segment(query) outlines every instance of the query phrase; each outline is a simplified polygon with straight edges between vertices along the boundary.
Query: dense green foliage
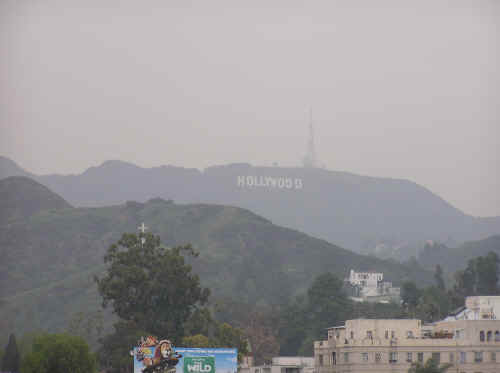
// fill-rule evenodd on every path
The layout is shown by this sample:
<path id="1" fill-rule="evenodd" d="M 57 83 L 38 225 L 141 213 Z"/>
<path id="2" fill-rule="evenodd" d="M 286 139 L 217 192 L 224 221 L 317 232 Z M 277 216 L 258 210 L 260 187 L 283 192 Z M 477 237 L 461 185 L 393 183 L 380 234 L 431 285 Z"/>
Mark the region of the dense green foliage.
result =
<path id="1" fill-rule="evenodd" d="M 33 176 L 37 181 L 51 189 L 75 206 L 105 206 L 121 204 L 131 200 L 143 202 L 156 197 L 189 203 L 213 203 L 247 208 L 279 225 L 290 227 L 354 250 L 375 248 L 382 242 L 398 248 L 403 244 L 431 239 L 442 242 L 451 237 L 458 242 L 475 239 L 498 233 L 500 228 L 500 217 L 480 218 L 466 215 L 429 190 L 409 180 L 370 177 L 318 168 L 253 167 L 249 164 L 231 164 L 207 168 L 203 170 L 169 166 L 142 168 L 127 162 L 112 160 L 95 167 L 91 167 L 81 174 L 64 176 L 60 175 Z M 242 175 L 260 175 L 265 178 L 269 176 L 273 179 L 286 178 L 302 180 L 302 188 L 258 187 L 256 176 L 253 186 L 241 188 L 238 184 L 238 178 Z M 12 161 L 0 157 L 0 178 L 25 172 L 18 167 L 13 169 Z"/>
<path id="2" fill-rule="evenodd" d="M 144 204 L 133 202 L 118 206 L 88 209 L 67 208 L 37 211 L 21 219 L 15 217 L 0 225 L 0 254 L 4 260 L 0 264 L 0 330 L 21 333 L 42 327 L 51 330 L 63 330 L 86 339 L 95 348 L 100 337 L 99 358 L 101 366 L 118 373 L 130 369 L 129 350 L 141 335 L 150 333 L 171 338 L 178 344 L 221 346 L 231 344 L 243 350 L 248 340 L 258 363 L 267 362 L 275 355 L 311 355 L 313 341 L 324 337 L 326 328 L 353 318 L 417 317 L 429 322 L 442 317 L 455 307 L 463 304 L 463 296 L 486 293 L 496 294 L 497 258 L 492 255 L 471 260 L 463 271 L 457 273 L 455 286 L 446 291 L 444 272 L 440 266 L 435 272 L 435 286 L 429 286 L 434 276 L 414 263 L 405 265 L 355 254 L 328 243 L 276 225 L 246 210 L 216 205 L 178 205 L 157 198 Z M 342 279 L 350 268 L 383 271 L 386 279 L 402 285 L 404 308 L 394 304 L 363 304 L 351 302 L 342 289 Z M 148 234 L 143 247 L 137 235 L 124 235 L 120 241 L 121 232 L 134 231 L 143 220 L 151 231 L 163 238 Z M 100 311 L 102 301 L 92 279 L 97 274 L 99 290 L 116 315 Z M 207 300 L 202 285 L 212 290 L 211 308 L 217 320 L 213 320 L 209 310 L 199 306 Z M 196 259 L 187 243 L 191 242 L 199 255 Z M 182 307 L 168 308 L 173 300 Z M 121 318 L 112 330 L 111 324 Z M 189 295 L 183 304 L 183 294 Z M 25 352 L 30 356 L 37 352 Z"/>
<path id="3" fill-rule="evenodd" d="M 458 247 L 448 247 L 442 244 L 426 245 L 420 254 L 418 260 L 425 268 L 434 268 L 435 264 L 439 264 L 445 272 L 452 273 L 464 268 L 467 266 L 469 260 L 479 256 L 486 256 L 489 252 L 493 252 L 500 256 L 500 235 L 497 234 L 482 240 L 468 242 Z"/>
<path id="4" fill-rule="evenodd" d="M 313 341 L 326 338 L 326 327 L 343 325 L 345 320 L 359 318 L 403 318 L 407 316 L 403 309 L 397 304 L 360 303 L 350 301 L 343 290 L 343 283 L 334 274 L 326 273 L 316 277 L 306 295 L 297 297 L 286 307 L 282 310 L 279 316 L 280 322 L 279 333 L 280 355 L 289 356 L 299 355 L 306 356 L 312 356 L 313 350 Z"/>
<path id="5" fill-rule="evenodd" d="M 342 291 L 342 282 L 337 277 L 330 273 L 326 273 L 317 277 L 307 292 L 306 297 L 298 297 L 295 302 L 291 303 L 283 313 L 282 322 L 279 332 L 280 342 L 281 340 L 280 353 L 283 355 L 296 355 L 296 354 L 312 356 L 312 341 L 318 338 L 327 327 L 337 325 L 349 318 L 353 310 L 353 304 Z"/>
<path id="6" fill-rule="evenodd" d="M 208 301 L 209 290 L 201 287 L 199 277 L 191 272 L 191 266 L 185 263 L 185 256 L 198 257 L 190 245 L 167 248 L 161 245 L 159 236 L 142 233 L 138 235 L 125 233 L 118 242 L 110 246 L 104 258 L 107 267 L 104 275 L 96 280 L 99 292 L 103 299 L 103 306 L 110 306 L 120 319 L 115 325 L 115 332 L 102 339 L 102 347 L 99 352 L 101 364 L 112 372 L 126 372 L 130 370 L 130 359 L 125 358 L 127 349 L 134 345 L 141 335 L 153 335 L 169 339 L 176 344 L 181 342 L 187 346 L 202 347 L 233 347 L 238 348 L 240 360 L 247 351 L 247 344 L 242 331 L 232 327 L 226 323 L 218 323 L 213 320 L 208 309 L 202 306 Z M 213 330 L 208 338 L 209 330 Z"/>
<path id="7" fill-rule="evenodd" d="M 460 292 L 462 296 L 479 295 L 495 295 L 499 293 L 498 282 L 498 269 L 499 259 L 496 253 L 490 251 L 485 257 L 481 256 L 469 260 L 465 270 L 456 272 L 455 276 L 457 292 Z"/>
<path id="8" fill-rule="evenodd" d="M 82 338 L 63 334 L 47 334 L 35 338 L 31 352 L 22 360 L 22 373 L 65 373 L 69 372 L 76 373 L 92 373 L 96 371 L 96 361 L 94 355 L 91 353 L 87 344 Z"/>
<path id="9" fill-rule="evenodd" d="M 103 299 L 104 308 L 110 303 L 114 313 L 122 320 L 133 323 L 140 328 L 156 335 L 167 336 L 175 343 L 179 343 L 184 334 L 184 324 L 197 309 L 208 301 L 209 289 L 201 287 L 199 277 L 191 273 L 191 266 L 185 263 L 183 254 L 197 256 L 189 245 L 170 248 L 163 247 L 160 243 L 160 237 L 150 234 L 124 234 L 117 243 L 110 246 L 104 258 L 107 268 L 105 276 L 96 278 L 99 292 Z"/>
<path id="10" fill-rule="evenodd" d="M 99 366 L 104 369 L 109 373 L 132 373 L 133 369 L 129 352 L 137 343 L 140 338 L 149 334 L 148 332 L 139 328 L 134 323 L 121 321 L 114 324 L 114 331 L 102 338 L 98 354 Z"/>
<path id="11" fill-rule="evenodd" d="M 19 372 L 20 362 L 20 356 L 15 336 L 13 333 L 9 337 L 9 341 L 7 345 L 4 353 L 1 360 L 1 371 L 15 373 Z"/>
<path id="12" fill-rule="evenodd" d="M 342 279 L 350 268 L 383 271 L 385 278 L 397 284 L 410 280 L 420 284 L 430 284 L 431 274 L 414 265 L 406 265 L 359 255 L 293 230 L 282 228 L 248 211 L 231 207 L 211 205 L 179 205 L 156 198 L 144 204 L 132 202 L 123 205 L 91 209 L 71 208 L 40 211 L 29 217 L 15 220 L 7 225 L 0 225 L 0 304 L 0 329 L 5 331 L 5 343 L 9 332 L 15 332 L 19 335 L 32 330 L 65 331 L 81 311 L 87 319 L 101 310 L 101 300 L 92 278 L 105 270 L 103 258 L 109 245 L 119 240 L 123 232 L 134 232 L 143 220 L 151 231 L 161 236 L 163 244 L 170 247 L 181 246 L 189 241 L 200 254 L 196 260 L 186 259 L 205 286 L 212 290 L 212 301 L 230 298 L 237 302 L 268 307 L 276 307 L 288 303 L 289 298 L 305 292 L 315 276 L 330 271 Z M 110 332 L 113 320 L 109 313 L 103 312 L 103 332 Z M 95 332 L 87 341 L 93 345 L 98 337 Z"/>
<path id="13" fill-rule="evenodd" d="M 411 316 L 421 319 L 426 322 L 431 322 L 445 317 L 451 311 L 459 307 L 464 305 L 465 297 L 476 295 L 495 295 L 499 294 L 498 282 L 499 260 L 495 252 L 491 252 L 484 256 L 480 256 L 476 258 L 470 259 L 465 269 L 455 272 L 454 276 L 455 282 L 451 288 L 446 290 L 442 276 L 442 271 L 439 265 L 436 266 L 435 281 L 435 285 L 420 289 L 412 282 L 405 282 L 402 287 L 402 301 L 407 313 Z"/>
<path id="14" fill-rule="evenodd" d="M 205 335 L 201 334 L 190 335 L 183 338 L 181 344 L 183 346 L 196 347 L 203 348 L 207 347 L 216 348 L 237 348 L 238 352 L 238 360 L 241 361 L 243 357 L 249 352 L 247 342 L 244 333 L 241 329 L 234 328 L 227 323 L 219 323 L 215 322 L 213 336 L 209 338 Z"/>
<path id="15" fill-rule="evenodd" d="M 59 196 L 51 192 L 49 189 L 29 178 L 20 176 L 13 176 L 0 181 L 0 225 L 3 225 L 15 222 L 17 220 L 26 218 L 38 212 L 45 210 L 51 210 L 71 208 L 71 206 Z"/>

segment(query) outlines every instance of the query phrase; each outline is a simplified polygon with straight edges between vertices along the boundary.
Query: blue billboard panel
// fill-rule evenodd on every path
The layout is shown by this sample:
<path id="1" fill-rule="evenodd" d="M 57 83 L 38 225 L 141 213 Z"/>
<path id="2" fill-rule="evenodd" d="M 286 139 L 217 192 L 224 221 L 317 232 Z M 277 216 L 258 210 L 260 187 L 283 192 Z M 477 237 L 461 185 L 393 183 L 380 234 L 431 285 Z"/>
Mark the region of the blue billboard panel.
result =
<path id="1" fill-rule="evenodd" d="M 174 349 L 175 353 L 182 355 L 175 367 L 177 373 L 237 373 L 237 349 L 225 348 L 186 348 L 180 347 Z M 159 351 L 155 350 L 159 347 L 136 347 L 134 350 L 134 373 L 143 373 L 145 368 L 154 360 Z M 140 355 L 140 360 L 137 359 Z"/>

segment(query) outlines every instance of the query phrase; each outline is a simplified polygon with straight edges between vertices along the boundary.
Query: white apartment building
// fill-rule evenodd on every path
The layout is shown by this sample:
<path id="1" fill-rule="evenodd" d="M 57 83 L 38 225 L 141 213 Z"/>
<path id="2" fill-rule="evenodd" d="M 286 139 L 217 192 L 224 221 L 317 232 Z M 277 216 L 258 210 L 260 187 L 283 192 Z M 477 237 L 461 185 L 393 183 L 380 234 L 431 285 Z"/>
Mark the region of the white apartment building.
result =
<path id="1" fill-rule="evenodd" d="M 413 361 L 424 363 L 431 358 L 439 362 L 453 364 L 448 373 L 500 373 L 500 320 L 463 320 L 443 321 L 424 327 L 419 320 L 409 319 L 399 320 L 377 319 L 346 320 L 344 326 L 332 327 L 328 329 L 328 340 L 314 342 L 316 373 L 407 373 Z"/>
<path id="2" fill-rule="evenodd" d="M 447 317 L 444 321 L 459 320 L 475 320 L 496 319 L 500 319 L 500 296 L 471 296 L 466 298 L 465 306 L 457 310 Z"/>

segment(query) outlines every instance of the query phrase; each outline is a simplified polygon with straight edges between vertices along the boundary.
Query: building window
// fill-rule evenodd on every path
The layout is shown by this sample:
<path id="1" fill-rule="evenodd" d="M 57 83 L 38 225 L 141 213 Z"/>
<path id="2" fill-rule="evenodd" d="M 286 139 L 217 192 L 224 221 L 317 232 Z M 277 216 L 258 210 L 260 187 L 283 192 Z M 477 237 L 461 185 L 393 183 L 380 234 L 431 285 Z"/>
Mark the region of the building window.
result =
<path id="1" fill-rule="evenodd" d="M 418 352 L 417 354 L 417 358 L 418 362 L 423 363 L 424 359 L 424 355 L 423 352 Z"/>
<path id="2" fill-rule="evenodd" d="M 494 352 L 491 352 L 491 360 L 492 362 L 496 362 L 496 352 L 492 351 Z"/>
<path id="3" fill-rule="evenodd" d="M 480 335 L 479 337 L 481 342 L 484 342 L 485 340 L 485 335 L 484 331 L 480 331 Z"/>
<path id="4" fill-rule="evenodd" d="M 396 363 L 397 361 L 397 352 L 390 352 L 389 355 L 389 363 Z"/>
<path id="5" fill-rule="evenodd" d="M 488 331 L 487 334 L 487 340 L 488 342 L 492 341 L 492 331 Z"/>
<path id="6" fill-rule="evenodd" d="M 385 332 L 385 339 L 388 339 L 389 332 L 387 329 Z"/>
<path id="7" fill-rule="evenodd" d="M 373 336 L 372 331 L 367 331 L 367 338 L 369 339 L 373 339 Z"/>
<path id="8" fill-rule="evenodd" d="M 335 335 L 336 339 L 339 339 L 340 335 L 340 333 L 337 329 L 335 332 Z"/>
<path id="9" fill-rule="evenodd" d="M 395 338 L 395 331 L 391 331 L 391 338 Z"/>
<path id="10" fill-rule="evenodd" d="M 460 363 L 462 364 L 466 363 L 466 352 L 460 352 Z"/>
<path id="11" fill-rule="evenodd" d="M 450 352 L 449 355 L 449 362 L 453 364 L 455 361 L 455 357 L 453 352 Z"/>
<path id="12" fill-rule="evenodd" d="M 476 351 L 474 354 L 474 361 L 475 363 L 479 363 L 483 361 L 483 352 L 481 351 Z"/>
<path id="13" fill-rule="evenodd" d="M 323 355 L 319 355 L 319 365 L 322 366 L 323 366 Z"/>
<path id="14" fill-rule="evenodd" d="M 407 352 L 407 356 L 406 361 L 408 362 L 412 362 L 412 352 Z"/>
<path id="15" fill-rule="evenodd" d="M 349 362 L 349 354 L 348 352 L 344 352 L 344 361 L 345 363 Z"/>
<path id="16" fill-rule="evenodd" d="M 352 330 L 350 333 L 350 338 L 353 339 L 354 339 L 354 333 Z"/>
<path id="17" fill-rule="evenodd" d="M 439 366 L 440 362 L 440 353 L 438 352 L 433 352 L 432 355 L 432 360 L 434 360 Z"/>
<path id="18" fill-rule="evenodd" d="M 413 331 L 409 330 L 411 331 L 407 331 L 407 338 L 411 339 L 414 338 Z"/>
<path id="19" fill-rule="evenodd" d="M 495 341 L 498 341 L 496 342 L 500 341 L 500 331 L 496 330 L 498 331 L 495 331 Z"/>
<path id="20" fill-rule="evenodd" d="M 368 353 L 364 352 L 365 353 L 361 353 L 361 360 L 364 362 L 368 362 L 369 360 Z"/>
<path id="21" fill-rule="evenodd" d="M 379 352 L 378 351 L 375 355 L 375 360 L 378 364 L 381 360 L 382 354 Z"/>
<path id="22" fill-rule="evenodd" d="M 336 365 L 336 352 L 332 352 L 332 365 Z"/>

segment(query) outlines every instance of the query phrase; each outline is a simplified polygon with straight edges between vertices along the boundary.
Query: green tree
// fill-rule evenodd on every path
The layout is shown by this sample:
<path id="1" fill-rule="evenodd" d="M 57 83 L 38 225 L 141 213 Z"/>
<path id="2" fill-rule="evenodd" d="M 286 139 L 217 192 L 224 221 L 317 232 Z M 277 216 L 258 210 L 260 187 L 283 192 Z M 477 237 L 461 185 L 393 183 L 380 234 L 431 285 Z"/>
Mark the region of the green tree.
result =
<path id="1" fill-rule="evenodd" d="M 17 344 L 16 339 L 14 334 L 10 334 L 8 343 L 6 347 L 5 352 L 3 355 L 2 360 L 1 370 L 5 372 L 19 372 L 20 362 L 20 357 Z"/>
<path id="2" fill-rule="evenodd" d="M 214 334 L 215 343 L 216 347 L 237 348 L 238 352 L 238 359 L 241 363 L 243 356 L 248 355 L 248 345 L 246 337 L 241 329 L 233 327 L 227 323 L 222 323 L 218 325 L 218 326 Z"/>
<path id="3" fill-rule="evenodd" d="M 118 242 L 110 246 L 104 258 L 104 262 L 108 267 L 104 277 L 96 278 L 99 292 L 103 299 L 103 306 L 111 305 L 114 311 L 121 319 L 135 324 L 138 328 L 159 336 L 171 339 L 175 343 L 180 342 L 184 334 L 184 324 L 194 312 L 207 302 L 210 290 L 201 287 L 199 277 L 191 273 L 191 266 L 185 263 L 184 254 L 195 257 L 197 256 L 190 245 L 168 248 L 161 246 L 159 237 L 149 234 L 124 234 Z"/>
<path id="4" fill-rule="evenodd" d="M 321 333 L 325 333 L 325 325 L 336 325 L 349 318 L 353 311 L 353 307 L 352 303 L 347 297 L 342 290 L 343 282 L 331 273 L 326 273 L 316 277 L 307 293 L 308 302 L 307 311 L 307 322 L 311 324 L 313 333 L 315 337 L 320 337 Z"/>
<path id="5" fill-rule="evenodd" d="M 490 252 L 484 257 L 480 256 L 469 260 L 466 269 L 455 273 L 455 291 L 463 297 L 473 295 L 493 295 L 498 294 L 498 269 L 499 259 L 496 253 Z"/>
<path id="6" fill-rule="evenodd" d="M 428 359 L 425 364 L 417 363 L 413 363 L 409 370 L 408 369 L 408 373 L 443 373 L 447 371 L 447 370 L 453 365 L 448 363 L 440 366 L 436 361 L 432 359 Z"/>
<path id="7" fill-rule="evenodd" d="M 184 337 L 182 341 L 182 346 L 195 347 L 212 347 L 237 348 L 238 352 L 238 360 L 241 361 L 244 355 L 248 354 L 248 346 L 246 338 L 241 329 L 235 328 L 226 323 L 219 323 L 216 327 L 213 337 L 209 338 L 207 336 L 200 334 Z"/>
<path id="8" fill-rule="evenodd" d="M 21 337 L 18 342 L 18 347 L 21 360 L 28 354 L 32 351 L 33 344 L 36 337 L 40 336 L 45 334 L 45 332 L 39 330 L 37 331 L 33 331 L 25 333 Z"/>
<path id="9" fill-rule="evenodd" d="M 477 282 L 476 291 L 478 295 L 494 295 L 498 294 L 498 266 L 499 260 L 497 254 L 493 252 L 489 252 L 485 257 L 479 256 L 476 260 L 475 266 Z"/>
<path id="10" fill-rule="evenodd" d="M 417 307 L 419 299 L 421 295 L 421 291 L 417 287 L 415 283 L 410 281 L 407 281 L 402 284 L 401 294 L 403 305 L 409 309 L 409 310 L 413 310 Z"/>
<path id="11" fill-rule="evenodd" d="M 436 321 L 446 316 L 451 309 L 452 305 L 451 300 L 447 292 L 435 286 L 430 286 L 424 289 L 423 289 L 416 308 L 416 316 L 426 322 L 431 322 Z"/>
<path id="12" fill-rule="evenodd" d="M 279 320 L 280 320 L 278 333 L 280 344 L 280 355 L 287 356 L 293 356 L 297 355 L 302 346 L 302 344 L 310 330 L 310 325 L 306 323 L 307 313 L 307 298 L 301 295 L 291 300 L 289 304 L 281 310 Z"/>
<path id="13" fill-rule="evenodd" d="M 201 334 L 197 334 L 192 336 L 187 336 L 182 339 L 182 345 L 187 347 L 200 348 L 207 348 L 214 347 L 213 342 L 206 336 Z"/>
<path id="14" fill-rule="evenodd" d="M 325 337 L 325 327 L 339 324 L 352 317 L 355 309 L 352 301 L 349 300 L 343 291 L 343 282 L 331 273 L 326 273 L 316 277 L 307 292 L 306 296 L 297 298 L 283 309 L 281 320 L 279 327 L 280 349 L 280 354 L 295 355 L 300 354 L 306 356 L 312 356 L 313 352 L 313 341 Z"/>
<path id="15" fill-rule="evenodd" d="M 434 277 L 436 284 L 437 288 L 441 290 L 445 290 L 445 283 L 443 277 L 443 271 L 440 265 L 438 264 L 437 263 L 434 275 Z"/>
<path id="16" fill-rule="evenodd" d="M 62 334 L 47 334 L 35 338 L 32 350 L 22 361 L 22 373 L 65 373 L 69 372 L 76 373 L 92 373 L 96 371 L 96 361 L 87 344 L 81 337 L 73 336 Z"/>
<path id="17" fill-rule="evenodd" d="M 114 324 L 114 332 L 101 339 L 101 346 L 98 352 L 98 359 L 100 367 L 104 369 L 109 373 L 132 373 L 133 369 L 129 352 L 137 343 L 141 336 L 149 335 L 146 331 L 139 329 L 134 323 L 130 322 L 121 321 Z"/>
<path id="18" fill-rule="evenodd" d="M 83 338 L 91 345 L 96 344 L 102 333 L 104 326 L 103 316 L 101 311 L 91 313 L 79 312 L 73 315 L 68 324 L 67 330 L 67 334 L 79 336 Z"/>

